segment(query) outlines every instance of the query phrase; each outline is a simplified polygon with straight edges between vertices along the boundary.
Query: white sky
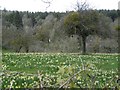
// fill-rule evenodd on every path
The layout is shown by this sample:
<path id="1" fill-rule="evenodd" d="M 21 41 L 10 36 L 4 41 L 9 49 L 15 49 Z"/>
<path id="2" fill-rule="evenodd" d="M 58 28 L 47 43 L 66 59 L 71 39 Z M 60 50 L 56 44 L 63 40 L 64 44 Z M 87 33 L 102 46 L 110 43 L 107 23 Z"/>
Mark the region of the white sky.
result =
<path id="1" fill-rule="evenodd" d="M 31 12 L 40 11 L 44 11 L 42 12 L 47 11 L 61 11 L 59 12 L 63 11 L 74 10 L 75 6 L 77 0 L 57 0 L 53 0 L 53 1 L 50 7 L 47 9 L 46 8 L 48 5 L 44 3 L 40 0 L 0 0 L 0 3 L 1 9 L 6 8 L 8 10 L 12 10 L 27 11 L 33 11 Z M 85 0 L 89 3 L 91 8 L 92 7 L 95 9 L 118 9 L 118 4 L 119 0 L 87 0 Z M 81 0 L 79 0 L 77 1 L 81 1 Z M 48 0 L 43 0 L 46 1 Z M 84 0 L 82 0 L 83 1 L 86 1 Z"/>

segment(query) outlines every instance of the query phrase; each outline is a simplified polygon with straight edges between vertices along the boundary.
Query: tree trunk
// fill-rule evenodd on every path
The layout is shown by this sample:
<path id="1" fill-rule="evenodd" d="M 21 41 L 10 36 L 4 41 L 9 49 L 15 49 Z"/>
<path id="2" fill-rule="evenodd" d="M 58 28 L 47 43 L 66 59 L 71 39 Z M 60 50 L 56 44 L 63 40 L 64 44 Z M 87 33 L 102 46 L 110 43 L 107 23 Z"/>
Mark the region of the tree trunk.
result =
<path id="1" fill-rule="evenodd" d="M 82 36 L 83 49 L 82 54 L 86 54 L 86 36 Z"/>
<path id="2" fill-rule="evenodd" d="M 27 46 L 24 48 L 26 49 L 26 53 L 30 52 L 29 51 L 29 47 Z"/>
<path id="3" fill-rule="evenodd" d="M 21 45 L 16 52 L 19 53 L 22 47 Z"/>

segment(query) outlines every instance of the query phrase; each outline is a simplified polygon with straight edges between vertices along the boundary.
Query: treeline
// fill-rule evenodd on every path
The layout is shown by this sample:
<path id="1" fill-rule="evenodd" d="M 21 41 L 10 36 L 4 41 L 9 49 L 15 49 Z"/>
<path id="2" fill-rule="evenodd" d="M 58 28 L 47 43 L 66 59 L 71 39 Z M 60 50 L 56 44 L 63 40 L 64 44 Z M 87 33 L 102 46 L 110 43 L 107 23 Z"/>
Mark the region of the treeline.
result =
<path id="1" fill-rule="evenodd" d="M 102 13 L 108 17 L 110 17 L 111 18 L 113 22 L 119 17 L 120 17 L 120 10 L 99 10 L 100 13 Z"/>
<path id="2" fill-rule="evenodd" d="M 69 36 L 66 32 L 66 28 L 64 26 L 64 21 L 66 17 L 70 12 L 62 12 L 64 13 L 56 12 L 29 12 L 11 11 L 3 10 L 2 13 L 2 22 L 3 26 L 2 33 L 2 46 L 5 51 L 5 49 L 8 50 L 18 52 L 73 52 L 81 52 L 82 48 L 83 47 L 81 42 L 80 41 L 81 38 L 76 35 Z M 106 32 L 108 35 L 109 36 L 105 38 L 97 35 L 90 35 L 87 39 L 87 45 L 86 43 L 87 48 L 87 52 L 117 52 L 118 46 L 118 33 L 116 29 L 118 25 L 118 19 L 120 16 L 120 10 L 94 10 L 103 16 L 102 17 L 100 21 L 103 22 L 99 24 L 102 26 L 98 28 L 101 30 L 106 31 L 105 33 L 100 33 L 104 35 Z"/>
<path id="3" fill-rule="evenodd" d="M 17 25 L 22 26 L 22 21 L 21 21 L 24 14 L 27 14 L 27 17 L 32 19 L 33 25 L 38 21 L 35 19 L 45 19 L 49 14 L 53 14 L 54 16 L 55 17 L 60 19 L 60 17 L 61 17 L 65 14 L 69 12 L 61 12 L 63 13 L 59 12 L 33 12 L 23 11 L 25 12 L 11 11 L 4 10 L 2 11 L 8 13 L 6 12 L 10 13 L 6 16 L 5 15 L 6 20 L 14 24 L 16 23 L 16 27 Z M 107 16 L 108 17 L 110 17 L 114 23 L 114 20 L 118 18 L 119 16 L 120 18 L 120 10 L 96 10 L 99 12 Z"/>
<path id="4" fill-rule="evenodd" d="M 7 21 L 19 28 L 22 27 L 23 23 L 22 22 L 22 16 L 23 18 L 24 14 L 27 14 L 27 18 L 31 18 L 32 20 L 32 26 L 34 26 L 37 22 L 39 19 L 45 19 L 49 14 L 53 14 L 54 16 L 55 17 L 59 19 L 64 15 L 69 12 L 62 12 L 64 13 L 56 12 L 31 12 L 25 11 L 27 12 L 23 11 L 25 12 L 11 11 L 3 10 L 3 13 L 8 13 L 8 16 L 7 14 L 4 16 L 3 16 L 6 20 Z M 111 18 L 113 22 L 119 17 L 120 17 L 120 10 L 99 10 L 97 11 L 105 15 L 106 16 Z"/>

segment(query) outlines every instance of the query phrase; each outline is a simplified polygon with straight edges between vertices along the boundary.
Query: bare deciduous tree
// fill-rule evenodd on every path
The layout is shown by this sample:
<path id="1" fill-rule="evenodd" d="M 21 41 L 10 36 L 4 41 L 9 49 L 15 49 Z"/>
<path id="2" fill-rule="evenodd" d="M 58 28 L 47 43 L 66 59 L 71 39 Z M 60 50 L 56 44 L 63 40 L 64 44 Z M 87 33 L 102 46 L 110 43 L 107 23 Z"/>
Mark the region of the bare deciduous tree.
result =
<path id="1" fill-rule="evenodd" d="M 85 0 L 84 2 L 77 0 L 77 3 L 75 5 L 75 10 L 81 12 L 79 11 L 90 9 L 89 5 Z"/>

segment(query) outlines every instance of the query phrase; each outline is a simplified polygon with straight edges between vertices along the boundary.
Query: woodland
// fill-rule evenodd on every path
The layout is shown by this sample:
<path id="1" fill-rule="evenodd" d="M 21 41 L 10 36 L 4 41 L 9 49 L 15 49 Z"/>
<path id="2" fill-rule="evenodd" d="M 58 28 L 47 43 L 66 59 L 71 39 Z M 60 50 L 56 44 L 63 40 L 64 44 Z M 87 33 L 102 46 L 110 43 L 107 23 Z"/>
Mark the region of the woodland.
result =
<path id="1" fill-rule="evenodd" d="M 118 51 L 118 38 L 119 34 L 118 33 L 120 28 L 118 24 L 119 17 L 120 15 L 120 11 L 118 10 L 84 10 L 78 11 L 54 12 L 42 12 L 14 11 L 2 10 L 2 47 L 3 51 L 18 52 L 50 52 L 54 53 L 58 52 L 63 53 L 79 53 L 83 52 L 94 53 L 117 53 Z M 86 37 L 84 42 L 84 40 L 83 39 L 84 35 Z"/>

